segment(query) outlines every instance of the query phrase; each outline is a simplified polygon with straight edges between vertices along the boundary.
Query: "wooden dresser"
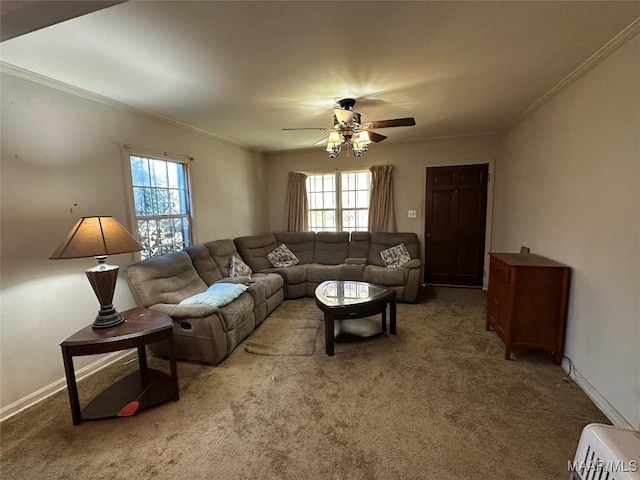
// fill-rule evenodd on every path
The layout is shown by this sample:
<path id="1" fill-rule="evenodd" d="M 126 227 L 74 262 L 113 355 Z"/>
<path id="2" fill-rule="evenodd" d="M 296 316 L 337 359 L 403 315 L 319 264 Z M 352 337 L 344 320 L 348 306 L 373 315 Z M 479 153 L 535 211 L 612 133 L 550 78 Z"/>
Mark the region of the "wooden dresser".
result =
<path id="1" fill-rule="evenodd" d="M 551 351 L 554 356 L 554 363 L 560 365 L 563 356 L 570 276 L 570 267 L 535 254 L 503 253 L 490 253 L 490 266 L 486 326 L 487 330 L 494 329 L 505 344 L 505 358 L 509 360 L 512 347 Z"/>

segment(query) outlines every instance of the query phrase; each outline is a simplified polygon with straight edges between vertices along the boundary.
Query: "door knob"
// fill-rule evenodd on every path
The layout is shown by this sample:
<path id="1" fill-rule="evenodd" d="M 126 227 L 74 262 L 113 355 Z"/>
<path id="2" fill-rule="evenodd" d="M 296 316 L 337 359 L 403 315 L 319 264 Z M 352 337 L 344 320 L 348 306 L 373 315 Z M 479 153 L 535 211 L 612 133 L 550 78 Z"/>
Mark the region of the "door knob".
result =
<path id="1" fill-rule="evenodd" d="M 427 233 L 426 236 L 427 237 L 431 237 L 431 233 Z"/>

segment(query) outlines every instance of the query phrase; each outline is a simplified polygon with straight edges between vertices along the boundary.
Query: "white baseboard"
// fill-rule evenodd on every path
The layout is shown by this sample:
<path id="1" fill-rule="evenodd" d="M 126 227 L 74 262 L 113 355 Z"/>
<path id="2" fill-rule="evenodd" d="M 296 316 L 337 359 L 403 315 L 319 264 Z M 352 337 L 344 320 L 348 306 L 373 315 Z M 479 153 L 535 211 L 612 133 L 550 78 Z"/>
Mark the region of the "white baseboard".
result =
<path id="1" fill-rule="evenodd" d="M 595 404 L 615 426 L 631 429 L 637 428 L 629 422 L 585 377 L 572 365 L 570 377 L 575 381 Z M 569 373 L 569 367 L 566 362 L 563 362 L 562 367 L 565 372 Z"/>
<path id="2" fill-rule="evenodd" d="M 66 378 L 63 378 L 37 391 L 32 393 L 21 399 L 7 406 L 0 409 L 0 422 L 5 420 L 29 407 L 66 388 Z M 120 351 L 109 354 L 90 364 L 82 368 L 76 372 L 76 380 L 78 381 L 116 362 L 133 353 L 130 351 Z"/>

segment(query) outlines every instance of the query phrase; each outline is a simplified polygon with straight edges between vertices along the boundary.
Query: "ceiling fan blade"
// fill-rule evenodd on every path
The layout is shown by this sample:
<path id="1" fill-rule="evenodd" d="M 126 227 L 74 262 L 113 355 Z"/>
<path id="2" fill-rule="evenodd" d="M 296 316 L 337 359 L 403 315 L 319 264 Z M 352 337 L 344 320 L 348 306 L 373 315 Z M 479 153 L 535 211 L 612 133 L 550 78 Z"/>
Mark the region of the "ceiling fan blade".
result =
<path id="1" fill-rule="evenodd" d="M 367 132 L 371 141 L 376 143 L 382 141 L 388 137 L 385 136 L 372 131 L 367 130 Z"/>
<path id="2" fill-rule="evenodd" d="M 415 119 L 412 117 L 407 117 L 409 118 L 404 118 L 367 122 L 362 125 L 362 127 L 367 129 L 374 128 L 383 128 L 405 126 L 412 126 L 416 125 Z"/>
<path id="3" fill-rule="evenodd" d="M 329 136 L 325 137 L 319 140 L 312 145 L 319 145 L 326 142 L 327 141 L 329 137 L 327 137 Z"/>
<path id="4" fill-rule="evenodd" d="M 328 131 L 329 129 L 330 128 L 320 127 L 304 127 L 302 128 L 283 128 L 280 130 L 288 130 L 286 131 L 295 130 L 315 130 Z"/>

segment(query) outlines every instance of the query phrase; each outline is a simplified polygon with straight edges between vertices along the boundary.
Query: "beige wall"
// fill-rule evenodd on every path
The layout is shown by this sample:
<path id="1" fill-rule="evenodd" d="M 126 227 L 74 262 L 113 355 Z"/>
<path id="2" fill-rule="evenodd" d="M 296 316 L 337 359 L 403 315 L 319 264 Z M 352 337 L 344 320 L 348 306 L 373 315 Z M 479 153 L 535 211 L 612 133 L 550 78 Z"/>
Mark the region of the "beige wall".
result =
<path id="1" fill-rule="evenodd" d="M 328 172 L 340 170 L 366 169 L 373 165 L 390 164 L 394 165 L 394 197 L 398 231 L 417 233 L 424 248 L 426 167 L 437 166 L 488 163 L 491 175 L 498 147 L 498 138 L 494 136 L 476 136 L 411 143 L 383 143 L 371 145 L 369 151 L 360 158 L 347 157 L 345 151 L 332 160 L 323 149 L 319 149 L 291 152 L 272 153 L 267 155 L 267 176 L 269 184 L 270 226 L 273 231 L 282 231 L 286 229 L 286 198 L 287 176 L 289 171 L 299 171 Z M 489 189 L 487 226 L 491 224 L 492 195 L 492 185 L 490 181 Z M 417 210 L 417 218 L 413 219 L 408 218 L 409 209 Z M 489 237 L 490 228 L 486 228 Z"/>
<path id="2" fill-rule="evenodd" d="M 493 237 L 495 250 L 514 251 L 522 244 L 529 246 L 532 251 L 565 263 L 573 268 L 566 347 L 566 352 L 578 373 L 578 380 L 613 420 L 640 428 L 640 37 L 636 37 L 505 135 L 497 163 Z"/>
<path id="3" fill-rule="evenodd" d="M 92 259 L 50 261 L 48 257 L 81 215 L 113 215 L 125 225 L 130 225 L 122 145 L 126 143 L 147 148 L 187 154 L 194 157 L 192 191 L 196 224 L 195 239 L 201 241 L 258 233 L 268 229 L 266 189 L 262 156 L 133 111 L 100 103 L 9 75 L 2 74 L 1 253 L 1 315 L 0 332 L 1 404 L 3 408 L 64 378 L 59 343 L 75 331 L 91 322 L 97 312 L 98 304 L 83 271 L 96 262 Z M 125 278 L 120 277 L 114 302 L 121 311 L 134 305 Z M 132 261 L 133 255 L 110 256 L 109 262 L 123 267 Z M 97 360 L 91 357 L 76 360 L 76 369 Z"/>

